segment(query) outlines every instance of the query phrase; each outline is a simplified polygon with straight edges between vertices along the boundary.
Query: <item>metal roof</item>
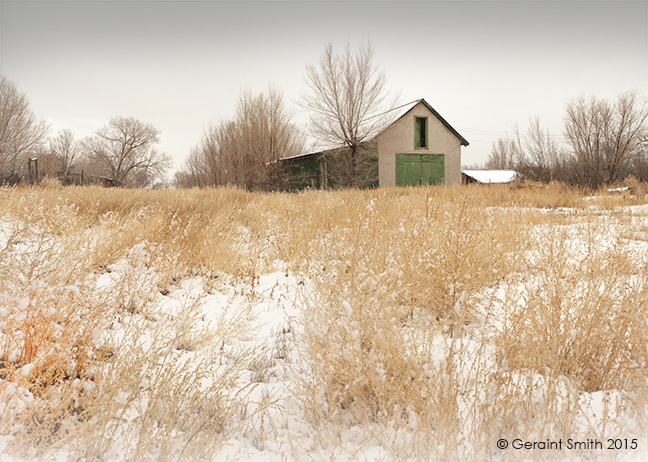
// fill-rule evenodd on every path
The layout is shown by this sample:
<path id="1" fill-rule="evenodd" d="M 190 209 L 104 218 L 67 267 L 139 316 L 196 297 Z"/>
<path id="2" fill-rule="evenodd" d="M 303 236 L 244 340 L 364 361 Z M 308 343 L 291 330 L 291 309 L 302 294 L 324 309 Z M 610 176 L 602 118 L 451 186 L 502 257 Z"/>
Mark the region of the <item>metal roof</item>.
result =
<path id="1" fill-rule="evenodd" d="M 519 179 L 520 175 L 519 173 L 513 170 L 462 170 L 462 173 L 481 183 L 508 183 Z"/>

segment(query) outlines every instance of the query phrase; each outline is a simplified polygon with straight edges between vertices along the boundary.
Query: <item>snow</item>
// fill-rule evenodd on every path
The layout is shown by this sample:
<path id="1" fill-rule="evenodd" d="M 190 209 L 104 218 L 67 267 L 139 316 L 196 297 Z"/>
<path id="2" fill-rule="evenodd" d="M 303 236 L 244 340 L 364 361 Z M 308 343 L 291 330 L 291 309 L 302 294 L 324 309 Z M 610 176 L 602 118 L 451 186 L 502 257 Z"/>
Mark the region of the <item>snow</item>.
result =
<path id="1" fill-rule="evenodd" d="M 511 170 L 462 170 L 463 173 L 481 183 L 507 183 L 515 181 L 519 178 L 518 172 Z"/>
<path id="2" fill-rule="evenodd" d="M 177 366 L 205 361 L 216 353 L 223 360 L 246 357 L 254 358 L 246 372 L 237 377 L 239 389 L 246 390 L 244 413 L 251 417 L 251 425 L 244 429 L 232 429 L 214 461 L 281 460 L 390 460 L 391 454 L 374 436 L 379 432 L 388 435 L 396 447 L 409 445 L 420 424 L 417 415 L 410 409 L 407 413 L 408 426 L 388 429 L 354 425 L 339 435 L 339 444 L 325 445 L 309 423 L 299 398 L 300 382 L 307 368 L 300 342 L 303 332 L 303 303 L 316 289 L 313 281 L 302 275 L 282 270 L 259 275 L 252 283 L 223 274 L 215 281 L 200 277 L 186 277 L 176 282 L 167 295 L 157 294 L 150 300 L 138 298 L 137 294 L 122 294 L 124 305 L 145 306 L 152 302 L 154 311 L 131 314 L 134 325 L 142 326 L 146 334 L 138 339 L 138 348 L 152 351 L 159 339 L 180 337 L 186 342 L 176 345 Z M 510 377 L 521 386 L 534 388 L 533 402 L 541 409 L 546 399 L 557 399 L 557 406 L 566 405 L 571 385 L 567 379 L 552 382 L 537 372 L 513 373 L 505 363 L 496 361 L 497 352 L 489 345 L 473 338 L 454 339 L 439 333 L 432 338 L 433 361 L 425 365 L 430 377 L 437 376 L 448 387 L 453 379 L 444 371 L 447 353 L 458 356 L 464 367 L 459 376 L 466 393 L 459 403 L 459 414 L 470 413 L 470 394 L 480 380 L 473 371 L 492 372 Z M 481 335 L 482 341 L 503 328 L 502 312 L 508 296 L 537 293 L 537 277 L 520 274 L 517 280 L 512 279 L 485 291 L 474 322 L 468 327 Z M 534 231 L 538 236 L 564 234 L 563 249 L 579 263 L 592 244 L 603 253 L 620 245 L 621 224 L 611 223 L 606 233 L 594 236 L 589 244 L 581 238 L 588 234 L 590 224 L 577 222 L 560 230 L 558 226 L 538 225 Z M 132 248 L 127 258 L 95 276 L 95 288 L 108 293 L 122 281 L 130 277 L 139 286 L 154 285 L 155 277 L 146 263 L 150 256 L 145 243 Z M 586 429 L 597 429 L 601 421 L 630 418 L 614 407 L 622 392 L 614 391 L 582 392 L 576 406 L 581 412 L 577 424 Z M 0 380 L 6 402 L 0 402 L 0 412 L 22 412 L 35 398 L 28 390 Z M 108 346 L 127 348 L 132 328 L 124 324 L 111 327 L 101 325 L 93 337 L 97 347 Z M 117 397 L 125 403 L 131 402 L 121 417 L 126 424 L 135 423 L 149 404 L 150 395 L 135 399 L 125 391 Z M 483 183 L 512 181 L 515 171 L 466 171 Z M 18 316 L 31 303 L 28 297 L 18 297 L 10 310 L 6 300 L 0 308 L 2 316 Z M 344 346 L 342 355 L 352 358 L 360 348 L 360 335 L 357 329 L 351 329 L 349 344 Z M 120 461 L 127 433 L 104 456 L 105 461 Z M 1 462 L 23 461 L 6 453 L 11 437 L 4 434 L 0 439 Z M 497 384 L 493 381 L 485 390 L 484 405 L 494 405 L 498 398 Z M 638 220 L 648 216 L 648 205 L 626 207 L 625 213 Z M 52 460 L 67 460 L 75 457 L 67 445 L 50 455 Z M 632 240 L 637 256 L 648 254 L 648 243 Z M 459 313 L 466 303 L 475 303 L 462 292 L 454 308 Z M 628 452 L 614 456 L 630 460 L 642 460 L 643 452 Z M 532 263 L 543 257 L 542 248 L 528 253 L 527 260 Z M 68 285 L 62 288 L 69 296 L 80 296 L 78 285 Z M 199 338 L 206 332 L 212 332 L 214 345 L 201 344 Z M 80 382 L 76 385 L 87 392 L 93 390 L 93 382 Z M 30 363 L 19 370 L 27 377 L 37 364 Z M 236 335 L 221 330 L 223 325 L 238 327 Z M 341 305 L 350 318 L 353 309 L 347 301 Z M 204 390 L 214 384 L 212 379 L 202 377 Z M 568 334 L 573 341 L 580 333 L 572 328 Z M 214 377 L 228 367 L 214 366 Z M 603 439 L 617 433 L 610 432 L 593 436 Z M 469 424 L 464 430 L 466 436 L 474 430 Z M 477 364 L 478 358 L 489 358 L 482 364 Z M 30 247 L 26 244 L 20 249 L 27 252 Z M 11 229 L 7 223 L 0 230 Z M 637 223 L 645 228 L 645 220 Z M 181 335 L 189 331 L 197 335 Z"/>

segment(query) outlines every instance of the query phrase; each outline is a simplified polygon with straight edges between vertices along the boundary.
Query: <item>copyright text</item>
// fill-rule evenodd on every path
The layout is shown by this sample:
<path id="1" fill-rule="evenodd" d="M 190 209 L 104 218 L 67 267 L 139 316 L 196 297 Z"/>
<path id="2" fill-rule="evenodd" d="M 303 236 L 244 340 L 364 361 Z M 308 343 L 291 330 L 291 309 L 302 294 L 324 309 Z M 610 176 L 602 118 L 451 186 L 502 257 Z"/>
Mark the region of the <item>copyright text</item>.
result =
<path id="1" fill-rule="evenodd" d="M 638 443 L 637 439 L 617 438 L 610 438 L 606 440 L 601 440 L 594 438 L 580 441 L 572 439 L 542 440 L 543 441 L 526 441 L 520 438 L 516 438 L 511 440 L 501 439 L 497 441 L 497 447 L 502 450 L 510 447 L 514 449 L 553 450 L 561 450 L 565 449 L 570 450 L 623 450 L 633 450 L 638 448 Z"/>

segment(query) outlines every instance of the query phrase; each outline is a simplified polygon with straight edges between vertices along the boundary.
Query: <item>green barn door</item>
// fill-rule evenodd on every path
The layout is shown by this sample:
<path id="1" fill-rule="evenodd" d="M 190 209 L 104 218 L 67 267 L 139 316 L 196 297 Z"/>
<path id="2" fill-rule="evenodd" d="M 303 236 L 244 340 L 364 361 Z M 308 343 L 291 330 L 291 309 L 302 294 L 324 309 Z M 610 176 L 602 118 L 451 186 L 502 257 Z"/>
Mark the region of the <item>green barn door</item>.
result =
<path id="1" fill-rule="evenodd" d="M 413 154 L 407 153 L 405 154 L 396 154 L 396 186 L 408 186 L 444 184 L 444 154 Z"/>

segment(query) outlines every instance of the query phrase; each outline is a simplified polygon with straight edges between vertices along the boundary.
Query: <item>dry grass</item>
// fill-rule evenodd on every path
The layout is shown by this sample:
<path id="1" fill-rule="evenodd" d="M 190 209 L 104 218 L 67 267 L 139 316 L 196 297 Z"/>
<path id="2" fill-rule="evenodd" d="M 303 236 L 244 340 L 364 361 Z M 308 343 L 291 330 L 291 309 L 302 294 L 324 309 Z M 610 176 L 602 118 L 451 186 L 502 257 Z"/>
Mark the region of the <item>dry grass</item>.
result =
<path id="1" fill-rule="evenodd" d="M 581 193 L 560 188 L 554 196 L 532 190 L 480 187 L 463 189 L 442 188 L 428 191 L 398 190 L 379 191 L 359 204 L 348 204 L 352 214 L 315 241 L 309 250 L 318 289 L 307 307 L 305 328 L 311 376 L 304 385 L 304 399 L 312 423 L 320 428 L 324 445 L 345 443 L 340 428 L 371 427 L 379 443 L 392 451 L 389 458 L 426 458 L 463 459 L 469 453 L 475 460 L 494 458 L 498 437 L 536 439 L 567 437 L 587 439 L 587 434 L 605 435 L 599 423 L 583 428 L 581 423 L 589 417 L 583 403 L 583 393 L 605 390 L 619 392 L 627 407 L 636 406 L 646 387 L 648 329 L 645 322 L 648 299 L 645 253 L 633 254 L 617 237 L 617 222 L 589 211 L 592 201 L 583 201 Z M 610 199 L 607 195 L 595 200 L 603 211 L 647 201 L 635 197 Z M 519 453 L 508 451 L 503 457 L 517 460 Z M 416 436 L 404 439 L 400 431 Z M 308 213 L 303 222 L 309 227 Z"/>
<path id="2" fill-rule="evenodd" d="M 3 301 L 0 352 L 2 363 L 2 432 L 14 435 L 10 449 L 26 458 L 41 457 L 60 448 L 69 447 L 74 457 L 102 458 L 118 456 L 134 460 L 160 459 L 209 460 L 218 449 L 215 438 L 235 425 L 244 394 L 235 383 L 251 359 L 241 355 L 223 365 L 217 346 L 241 333 L 231 331 L 234 323 L 244 330 L 244 312 L 224 317 L 217 330 L 202 331 L 197 317 L 199 298 L 162 306 L 170 284 L 194 272 L 214 278 L 238 258 L 236 247 L 219 238 L 225 225 L 219 222 L 206 226 L 205 216 L 189 214 L 180 219 L 172 203 L 157 207 L 135 191 L 113 191 L 105 195 L 99 189 L 4 189 L 2 216 L 6 239 L 0 249 L 0 277 L 5 283 L 0 290 Z M 189 360 L 187 352 L 200 350 L 199 360 Z"/>
<path id="3" fill-rule="evenodd" d="M 592 392 L 611 393 L 628 409 L 637 409 L 638 427 L 645 426 L 648 326 L 648 267 L 643 240 L 634 239 L 647 224 L 638 216 L 631 234 L 622 232 L 631 221 L 620 207 L 647 203 L 646 196 L 600 192 L 595 199 L 583 200 L 584 193 L 553 184 L 518 188 L 498 187 L 394 188 L 369 191 L 307 192 L 299 194 L 254 194 L 232 189 L 147 191 L 47 186 L 0 189 L 0 220 L 7 238 L 0 242 L 0 294 L 0 357 L 1 433 L 14 435 L 14 452 L 33 447 L 27 458 L 67 446 L 75 457 L 109 458 L 124 440 L 131 460 L 210 459 L 241 414 L 242 396 L 236 393 L 236 381 L 247 370 L 259 384 L 270 380 L 273 357 L 232 357 L 226 365 L 217 349 L 225 337 L 238 335 L 231 317 L 224 317 L 217 332 L 201 331 L 196 315 L 201 299 L 187 300 L 170 308 L 161 302 L 186 276 L 199 276 L 212 285 L 229 278 L 253 288 L 260 274 L 284 267 L 311 280 L 314 288 L 304 302 L 301 403 L 321 447 L 342 447 L 346 430 L 364 428 L 366 443 L 379 442 L 390 459 L 520 458 L 522 452 L 497 452 L 497 438 L 608 437 L 602 425 L 635 432 L 611 417 L 583 426 L 588 417 L 583 395 Z M 194 351 L 202 352 L 198 364 L 187 359 Z"/>

